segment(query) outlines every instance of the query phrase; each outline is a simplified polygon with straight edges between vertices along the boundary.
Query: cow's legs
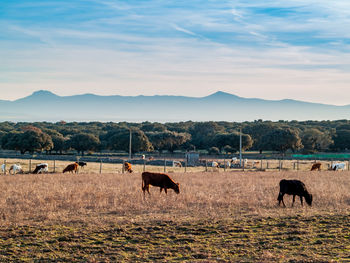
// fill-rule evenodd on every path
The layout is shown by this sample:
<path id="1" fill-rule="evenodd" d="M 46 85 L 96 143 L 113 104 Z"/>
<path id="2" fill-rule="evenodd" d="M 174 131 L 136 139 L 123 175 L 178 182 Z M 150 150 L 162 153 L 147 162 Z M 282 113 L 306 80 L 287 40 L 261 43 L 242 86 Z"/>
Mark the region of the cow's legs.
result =
<path id="1" fill-rule="evenodd" d="M 285 208 L 285 205 L 283 199 L 284 193 L 280 192 L 278 197 L 279 205 L 280 207 L 281 201 L 282 203 Z"/>
<path id="2" fill-rule="evenodd" d="M 163 188 L 161 186 L 160 189 L 160 193 L 161 193 Z"/>
<path id="3" fill-rule="evenodd" d="M 301 206 L 303 206 L 303 198 L 304 197 L 300 196 Z"/>
<path id="4" fill-rule="evenodd" d="M 164 188 L 165 193 L 167 194 L 167 188 Z"/>
<path id="5" fill-rule="evenodd" d="M 294 205 L 295 199 L 295 195 L 293 195 L 293 197 L 292 208 Z"/>

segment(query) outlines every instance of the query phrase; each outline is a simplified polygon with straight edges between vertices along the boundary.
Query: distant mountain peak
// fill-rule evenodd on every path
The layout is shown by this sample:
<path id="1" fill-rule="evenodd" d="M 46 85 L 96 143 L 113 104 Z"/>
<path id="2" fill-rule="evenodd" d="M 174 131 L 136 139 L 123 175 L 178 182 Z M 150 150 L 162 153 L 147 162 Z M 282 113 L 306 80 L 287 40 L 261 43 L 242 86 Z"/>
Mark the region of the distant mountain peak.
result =
<path id="1" fill-rule="evenodd" d="M 47 90 L 39 90 L 34 92 L 33 92 L 31 96 L 38 97 L 36 96 L 45 97 L 58 97 L 57 95 Z"/>
<path id="2" fill-rule="evenodd" d="M 220 99 L 231 98 L 229 99 L 235 98 L 239 98 L 239 97 L 233 94 L 227 93 L 222 91 L 218 91 L 214 93 L 203 98 L 211 98 Z"/>

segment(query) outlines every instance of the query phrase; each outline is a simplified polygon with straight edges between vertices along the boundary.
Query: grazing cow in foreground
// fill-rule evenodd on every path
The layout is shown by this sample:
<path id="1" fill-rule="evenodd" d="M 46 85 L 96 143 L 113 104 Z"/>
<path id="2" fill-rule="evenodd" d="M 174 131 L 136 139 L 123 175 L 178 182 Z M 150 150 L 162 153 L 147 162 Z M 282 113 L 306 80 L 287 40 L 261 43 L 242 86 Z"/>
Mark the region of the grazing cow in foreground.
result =
<path id="1" fill-rule="evenodd" d="M 314 163 L 311 168 L 311 172 L 312 171 L 316 170 L 321 171 L 321 163 L 317 162 L 319 163 Z"/>
<path id="2" fill-rule="evenodd" d="M 285 204 L 283 200 L 283 196 L 286 194 L 291 195 L 293 195 L 293 199 L 292 208 L 293 206 L 295 201 L 295 197 L 297 194 L 300 198 L 301 204 L 303 207 L 303 198 L 304 196 L 306 202 L 310 207 L 312 204 L 312 195 L 308 192 L 304 183 L 298 180 L 288 180 L 282 179 L 279 184 L 280 186 L 280 191 L 277 199 L 279 202 L 279 206 L 282 201 L 282 203 L 285 208 Z"/>
<path id="3" fill-rule="evenodd" d="M 85 167 L 83 166 L 87 166 L 87 163 L 85 162 L 80 161 L 75 163 L 79 164 L 77 165 L 83 168 Z"/>
<path id="4" fill-rule="evenodd" d="M 78 163 L 74 163 L 67 165 L 67 166 L 63 171 L 63 173 L 68 172 L 74 173 L 73 172 L 77 173 L 78 167 Z"/>
<path id="5" fill-rule="evenodd" d="M 22 167 L 20 165 L 15 164 L 11 165 L 11 166 L 9 170 L 10 175 L 12 170 L 13 171 L 13 175 L 15 175 L 17 173 L 23 173 Z"/>
<path id="6" fill-rule="evenodd" d="M 48 172 L 48 164 L 46 163 L 41 163 L 43 164 L 38 164 L 33 172 L 33 174 L 46 173 Z"/>
<path id="7" fill-rule="evenodd" d="M 346 164 L 344 163 L 333 163 L 331 167 L 332 170 L 334 171 L 341 170 L 345 170 Z"/>
<path id="8" fill-rule="evenodd" d="M 126 171 L 130 173 L 134 172 L 132 171 L 132 167 L 130 163 L 129 162 L 125 162 L 124 165 L 124 171 Z"/>
<path id="9" fill-rule="evenodd" d="M 175 183 L 167 174 L 161 173 L 143 172 L 142 175 L 142 189 L 145 197 L 145 191 L 147 191 L 150 195 L 149 189 L 149 185 L 160 187 L 160 191 L 161 193 L 164 188 L 164 190 L 167 195 L 167 189 L 172 189 L 178 194 L 180 193 L 179 184 L 180 183 Z"/>

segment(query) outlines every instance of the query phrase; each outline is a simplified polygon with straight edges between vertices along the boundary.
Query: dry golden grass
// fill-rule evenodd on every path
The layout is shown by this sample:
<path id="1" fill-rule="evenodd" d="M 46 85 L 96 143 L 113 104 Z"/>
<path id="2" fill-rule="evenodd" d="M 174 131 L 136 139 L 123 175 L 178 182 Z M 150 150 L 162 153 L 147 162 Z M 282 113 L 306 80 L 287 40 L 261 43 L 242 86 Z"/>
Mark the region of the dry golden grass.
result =
<path id="1" fill-rule="evenodd" d="M 330 171 L 318 172 L 265 172 L 175 173 L 171 174 L 174 180 L 180 183 L 181 194 L 177 195 L 170 189 L 167 195 L 159 193 L 159 188 L 151 187 L 151 196 L 147 195 L 144 202 L 141 188 L 141 174 L 51 174 L 35 175 L 27 174 L 12 176 L 0 176 L 0 225 L 42 223 L 59 223 L 80 222 L 93 224 L 123 221 L 130 221 L 134 222 L 153 219 L 160 220 L 188 220 L 204 218 L 222 219 L 247 215 L 254 216 L 284 216 L 294 214 L 301 214 L 306 216 L 327 213 L 339 213 L 344 214 L 350 212 L 350 171 L 334 172 Z M 285 196 L 285 202 L 288 208 L 277 207 L 278 183 L 282 178 L 299 179 L 303 181 L 314 197 L 313 207 L 301 207 L 297 198 L 295 208 L 290 208 L 291 196 Z"/>
<path id="2" fill-rule="evenodd" d="M 350 258 L 349 254 L 350 208 L 350 172 L 295 172 L 288 171 L 276 172 L 236 172 L 171 173 L 174 180 L 180 183 L 181 194 L 177 195 L 170 189 L 167 195 L 159 193 L 159 188 L 151 187 L 151 196 L 147 195 L 144 202 L 141 188 L 141 173 L 123 174 L 118 173 L 100 174 L 86 173 L 74 174 L 47 174 L 39 175 L 25 174 L 13 176 L 0 176 L 0 262 L 50 261 L 69 262 L 169 262 L 177 261 L 194 262 L 347 262 Z M 292 196 L 284 196 L 288 208 L 277 207 L 278 184 L 281 178 L 298 179 L 303 180 L 314 197 L 313 207 L 301 207 L 298 199 L 294 208 L 290 208 Z"/>

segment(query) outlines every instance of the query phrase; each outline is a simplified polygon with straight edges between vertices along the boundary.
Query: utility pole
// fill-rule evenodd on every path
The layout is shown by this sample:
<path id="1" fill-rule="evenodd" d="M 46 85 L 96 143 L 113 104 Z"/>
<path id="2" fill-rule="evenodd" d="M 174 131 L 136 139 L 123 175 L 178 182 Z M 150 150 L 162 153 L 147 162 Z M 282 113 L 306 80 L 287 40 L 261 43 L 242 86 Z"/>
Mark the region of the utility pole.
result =
<path id="1" fill-rule="evenodd" d="M 129 162 L 131 159 L 131 153 L 132 149 L 131 151 L 132 147 L 132 132 L 130 128 L 129 132 L 130 130 L 129 141 Z"/>
<path id="2" fill-rule="evenodd" d="M 240 138 L 239 153 L 240 163 L 240 167 L 242 167 L 242 128 L 240 128 Z"/>

